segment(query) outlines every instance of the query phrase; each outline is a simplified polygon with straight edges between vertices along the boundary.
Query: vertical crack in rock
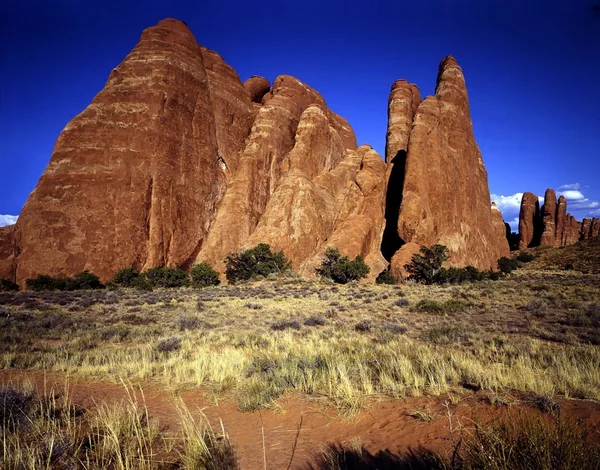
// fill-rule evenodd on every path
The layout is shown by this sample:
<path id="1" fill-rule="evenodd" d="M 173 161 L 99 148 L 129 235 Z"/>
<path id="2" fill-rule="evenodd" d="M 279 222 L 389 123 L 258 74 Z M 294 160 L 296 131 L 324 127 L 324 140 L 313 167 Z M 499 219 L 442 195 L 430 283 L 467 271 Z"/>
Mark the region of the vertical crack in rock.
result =
<path id="1" fill-rule="evenodd" d="M 391 162 L 393 166 L 391 170 L 387 186 L 385 205 L 385 227 L 382 239 L 381 248 L 381 252 L 384 258 L 389 262 L 393 256 L 405 242 L 400 237 L 397 230 L 398 224 L 399 212 L 402 200 L 402 189 L 404 185 L 406 158 L 407 155 L 405 150 L 400 150 Z"/>

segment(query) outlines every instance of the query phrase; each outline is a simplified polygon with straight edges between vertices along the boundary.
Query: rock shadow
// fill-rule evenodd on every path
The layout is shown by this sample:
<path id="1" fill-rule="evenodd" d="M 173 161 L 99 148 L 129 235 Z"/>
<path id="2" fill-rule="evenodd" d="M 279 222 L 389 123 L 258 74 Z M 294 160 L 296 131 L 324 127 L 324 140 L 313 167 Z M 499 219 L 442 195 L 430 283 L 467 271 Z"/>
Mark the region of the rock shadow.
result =
<path id="1" fill-rule="evenodd" d="M 406 150 L 400 150 L 392 160 L 393 166 L 388 183 L 386 195 L 385 216 L 386 223 L 382 239 L 381 248 L 381 252 L 384 258 L 389 262 L 398 249 L 405 243 L 398 234 L 397 229 L 400 208 L 402 200 L 402 192 L 405 175 L 405 169 L 407 154 Z"/>
<path id="2" fill-rule="evenodd" d="M 385 450 L 372 454 L 363 447 L 359 450 L 346 448 L 339 444 L 330 444 L 321 454 L 316 457 L 314 463 L 309 463 L 304 470 L 410 470 L 424 470 L 445 468 L 442 459 L 432 452 L 421 448 L 415 450 L 411 449 L 404 453 L 400 454 Z"/>
<path id="3" fill-rule="evenodd" d="M 533 221 L 533 237 L 528 247 L 535 247 L 540 246 L 542 235 L 544 230 L 543 215 L 544 205 L 540 206 L 539 201 L 536 201 L 535 211 Z"/>

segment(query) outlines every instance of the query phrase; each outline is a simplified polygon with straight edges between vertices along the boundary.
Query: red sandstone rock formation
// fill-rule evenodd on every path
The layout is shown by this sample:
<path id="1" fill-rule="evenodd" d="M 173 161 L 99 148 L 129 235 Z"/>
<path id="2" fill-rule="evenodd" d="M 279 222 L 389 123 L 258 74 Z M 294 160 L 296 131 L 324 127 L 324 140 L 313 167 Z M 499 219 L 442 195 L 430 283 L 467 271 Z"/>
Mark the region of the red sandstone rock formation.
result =
<path id="1" fill-rule="evenodd" d="M 139 43 L 111 74 L 106 85 L 87 108 L 69 123 L 58 138 L 49 164 L 14 227 L 0 228 L 0 276 L 22 282 L 38 274 L 71 275 L 88 268 L 106 281 L 121 267 L 133 266 L 139 269 L 165 265 L 187 268 L 195 262 L 208 261 L 222 271 L 225 255 L 264 241 L 285 252 L 300 273 L 312 276 L 327 245 L 351 257 L 361 254 L 370 266 L 372 279 L 384 268 L 400 244 L 404 244 L 393 259 L 407 261 L 420 244 L 442 243 L 450 247 L 451 265 L 474 265 L 482 269 L 495 268 L 497 259 L 509 253 L 502 218 L 496 207 L 490 210 L 486 171 L 473 136 L 465 85 L 461 69 L 450 56 L 441 63 L 436 94 L 421 103 L 418 89 L 404 81 L 395 82 L 390 96 L 386 162 L 403 155 L 395 165 L 386 163 L 370 146 L 357 147 L 354 131 L 345 120 L 330 110 L 320 94 L 294 77 L 282 75 L 271 85 L 263 77 L 252 77 L 242 84 L 236 72 L 216 53 L 198 45 L 184 23 L 169 18 L 144 31 Z M 393 243 L 386 245 L 384 231 L 395 236 Z M 384 246 L 395 247 L 386 257 Z"/>
<path id="2" fill-rule="evenodd" d="M 492 212 L 486 172 L 480 152 L 474 138 L 464 77 L 461 69 L 453 58 L 449 56 L 440 63 L 435 96 L 428 97 L 419 105 L 413 120 L 408 142 L 408 150 L 401 188 L 389 187 L 387 191 L 399 191 L 401 200 L 397 224 L 397 232 L 402 245 L 392 258 L 392 271 L 397 275 L 403 274 L 403 267 L 421 245 L 442 244 L 448 247 L 450 254 L 450 265 L 461 266 L 472 265 L 480 269 L 497 269 L 497 259 L 510 253 L 503 224 L 501 230 Z M 404 121 L 400 120 L 398 125 L 394 121 L 389 125 L 388 138 L 388 159 L 405 140 Z M 410 100 L 408 91 L 412 89 L 404 83 L 397 82 L 398 86 L 392 90 L 392 97 L 400 94 L 405 98 L 401 107 L 401 115 L 410 116 L 410 108 L 416 101 Z M 394 129 L 398 129 L 398 137 L 394 137 Z M 390 149 L 390 142 L 399 143 Z"/>
<path id="3" fill-rule="evenodd" d="M 536 235 L 539 216 L 539 202 L 537 196 L 530 192 L 523 193 L 519 217 L 519 249 L 524 249 L 533 246 L 537 246 Z"/>
<path id="4" fill-rule="evenodd" d="M 406 153 L 408 149 L 408 145 L 414 116 L 421 102 L 420 93 L 418 87 L 414 84 L 410 84 L 405 80 L 398 80 L 393 84 L 388 101 L 388 125 L 386 137 L 386 162 L 393 162 L 394 158 L 400 153 Z M 401 164 L 404 165 L 404 159 L 402 159 Z"/>
<path id="5" fill-rule="evenodd" d="M 497 206 L 495 202 L 491 202 L 492 221 L 493 227 L 496 234 L 497 239 L 505 238 L 507 241 L 511 233 L 510 226 L 504 222 L 502 214 L 500 210 Z"/>
<path id="6" fill-rule="evenodd" d="M 556 227 L 557 205 L 556 195 L 553 189 L 547 189 L 545 193 L 544 202 L 541 212 L 543 231 L 541 235 L 540 246 L 554 246 L 556 237 Z"/>
<path id="7" fill-rule="evenodd" d="M 564 196 L 560 196 L 557 203 L 555 193 L 551 188 L 545 192 L 544 204 L 540 214 L 537 196 L 531 193 L 525 193 L 522 200 L 519 221 L 519 249 L 538 246 L 552 246 L 559 247 L 573 244 L 580 240 L 592 238 L 600 233 L 600 221 L 595 223 L 596 219 L 585 218 L 582 223 L 576 221 L 574 217 L 567 213 L 567 202 Z"/>
<path id="8" fill-rule="evenodd" d="M 111 74 L 104 88 L 84 111 L 73 119 L 60 134 L 50 161 L 36 188 L 27 201 L 17 223 L 18 243 L 21 249 L 15 277 L 20 282 L 39 273 L 63 275 L 90 269 L 106 281 L 120 267 L 133 265 L 139 269 L 160 265 L 187 266 L 193 261 L 204 239 L 226 187 L 229 173 L 235 170 L 240 152 L 254 120 L 255 110 L 235 71 L 225 64 L 218 54 L 200 47 L 183 22 L 167 19 L 144 31 L 138 45 Z"/>
<path id="9" fill-rule="evenodd" d="M 197 261 L 206 261 L 223 271 L 223 260 L 227 254 L 240 250 L 256 229 L 270 200 L 289 172 L 296 170 L 303 172 L 309 179 L 315 177 L 323 170 L 332 170 L 347 154 L 345 149 L 356 150 L 356 140 L 353 132 L 347 122 L 328 109 L 322 97 L 314 90 L 293 77 L 281 76 L 276 79 L 270 92 L 271 96 L 259 110 L 240 161 L 240 167 L 230 183 L 212 224 L 207 238 L 197 257 Z M 310 212 L 313 220 L 320 217 L 318 213 Z M 297 217 L 297 213 L 290 213 L 289 217 Z M 306 229 L 311 230 L 310 222 Z M 289 211 L 289 207 L 280 210 Z"/>
<path id="10" fill-rule="evenodd" d="M 567 221 L 567 204 L 566 199 L 562 194 L 558 199 L 556 221 L 555 243 L 554 246 L 564 246 L 564 240 L 563 235 Z"/>
<path id="11" fill-rule="evenodd" d="M 591 231 L 591 238 L 594 238 L 600 236 L 600 219 L 598 218 L 593 218 L 592 222 Z"/>
<path id="12" fill-rule="evenodd" d="M 569 245 L 575 244 L 580 240 L 581 228 L 581 223 L 576 220 L 571 214 L 567 214 L 567 222 L 564 229 L 564 246 Z"/>
<path id="13" fill-rule="evenodd" d="M 590 238 L 591 238 L 592 220 L 591 218 L 584 218 L 582 221 L 581 226 L 580 240 L 586 240 Z"/>
<path id="14" fill-rule="evenodd" d="M 8 279 L 13 280 L 15 276 L 15 256 L 14 225 L 0 227 L 0 279 Z"/>
<path id="15" fill-rule="evenodd" d="M 266 78 L 258 76 L 253 76 L 246 80 L 243 85 L 252 101 L 260 104 L 265 94 L 269 93 L 270 87 L 270 83 Z"/>

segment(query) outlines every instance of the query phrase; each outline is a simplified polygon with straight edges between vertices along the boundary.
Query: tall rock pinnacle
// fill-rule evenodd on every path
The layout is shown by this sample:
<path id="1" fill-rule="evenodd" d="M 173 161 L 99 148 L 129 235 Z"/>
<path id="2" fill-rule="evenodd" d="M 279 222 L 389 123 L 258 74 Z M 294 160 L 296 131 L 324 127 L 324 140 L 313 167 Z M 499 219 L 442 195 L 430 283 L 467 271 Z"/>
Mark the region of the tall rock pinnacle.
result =
<path id="1" fill-rule="evenodd" d="M 544 202 L 541 212 L 543 227 L 543 231 L 541 235 L 540 246 L 555 246 L 556 230 L 557 204 L 556 195 L 553 189 L 547 189 L 545 193 Z"/>
<path id="2" fill-rule="evenodd" d="M 408 143 L 408 149 L 401 188 L 389 185 L 388 192 L 401 192 L 401 201 L 397 223 L 397 232 L 402 245 L 391 260 L 393 272 L 400 274 L 420 245 L 442 244 L 447 246 L 450 252 L 450 264 L 463 266 L 470 264 L 482 269 L 496 269 L 498 258 L 508 255 L 509 249 L 504 229 L 500 231 L 494 222 L 485 167 L 473 134 L 467 92 L 463 73 L 453 57 L 448 56 L 440 64 L 435 95 L 426 98 L 418 107 L 413 120 Z M 397 138 L 388 136 L 388 141 L 404 142 L 405 136 L 401 131 Z"/>

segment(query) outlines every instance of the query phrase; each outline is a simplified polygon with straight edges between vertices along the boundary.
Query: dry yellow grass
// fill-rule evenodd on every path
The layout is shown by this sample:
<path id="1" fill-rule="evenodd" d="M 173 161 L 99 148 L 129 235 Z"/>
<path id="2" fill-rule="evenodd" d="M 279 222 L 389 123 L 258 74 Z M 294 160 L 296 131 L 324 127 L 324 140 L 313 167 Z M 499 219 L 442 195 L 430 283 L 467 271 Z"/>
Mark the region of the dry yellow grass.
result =
<path id="1" fill-rule="evenodd" d="M 175 388 L 204 387 L 218 396 L 235 396 L 244 411 L 270 406 L 287 390 L 327 399 L 345 413 L 357 412 L 369 397 L 396 397 L 441 394 L 464 387 L 485 389 L 500 393 L 513 390 L 548 396 L 559 394 L 569 397 L 600 399 L 600 349 L 595 343 L 599 333 L 595 315 L 600 292 L 599 276 L 568 271 L 551 272 L 521 269 L 507 279 L 455 286 L 426 286 L 414 284 L 399 286 L 360 285 L 340 286 L 296 279 L 257 282 L 241 286 L 206 289 L 159 290 L 147 293 L 125 291 L 1 294 L 0 320 L 0 368 L 66 372 L 100 380 L 157 381 Z"/>

